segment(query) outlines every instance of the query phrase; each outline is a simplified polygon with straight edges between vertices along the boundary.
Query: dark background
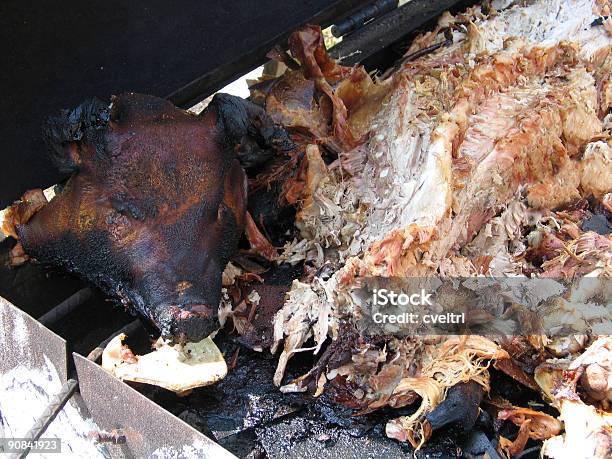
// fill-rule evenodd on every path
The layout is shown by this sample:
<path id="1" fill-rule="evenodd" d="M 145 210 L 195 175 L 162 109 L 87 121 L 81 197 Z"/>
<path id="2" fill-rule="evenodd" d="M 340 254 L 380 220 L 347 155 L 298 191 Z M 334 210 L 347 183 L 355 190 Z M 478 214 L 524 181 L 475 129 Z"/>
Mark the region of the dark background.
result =
<path id="1" fill-rule="evenodd" d="M 43 119 L 61 109 L 75 106 L 93 95 L 108 101 L 111 94 L 132 91 L 162 96 L 173 94 L 172 100 L 183 107 L 192 105 L 235 78 L 262 63 L 266 52 L 276 43 L 283 42 L 289 33 L 303 23 L 312 22 L 327 25 L 365 2 L 361 0 L 246 0 L 234 1 L 212 0 L 104 0 L 3 0 L 0 4 L 0 47 L 2 59 L 0 109 L 0 209 L 19 197 L 28 189 L 47 187 L 63 179 L 48 161 L 40 134 Z"/>

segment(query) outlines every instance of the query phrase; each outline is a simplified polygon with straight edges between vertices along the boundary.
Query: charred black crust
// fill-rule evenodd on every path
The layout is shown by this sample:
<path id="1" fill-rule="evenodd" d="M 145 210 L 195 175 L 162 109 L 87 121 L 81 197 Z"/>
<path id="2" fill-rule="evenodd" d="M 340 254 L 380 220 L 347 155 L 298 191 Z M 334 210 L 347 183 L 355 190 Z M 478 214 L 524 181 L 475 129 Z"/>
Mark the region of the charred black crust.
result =
<path id="1" fill-rule="evenodd" d="M 283 200 L 283 195 L 282 182 L 277 181 L 270 183 L 269 188 L 262 187 L 257 189 L 248 196 L 248 209 L 253 218 L 256 222 L 263 222 L 263 226 L 271 233 L 271 242 L 277 246 L 282 246 L 294 236 L 295 227 L 294 224 L 296 212 L 296 206 L 286 204 Z"/>
<path id="2" fill-rule="evenodd" d="M 275 124 L 262 108 L 242 98 L 218 92 L 214 97 L 209 106 L 217 112 L 217 116 L 223 132 L 225 144 L 232 147 L 239 145 L 236 152 L 241 165 L 246 169 L 258 166 L 270 159 L 279 152 L 284 153 L 294 150 L 295 145 L 284 128 Z"/>
<path id="3" fill-rule="evenodd" d="M 443 428 L 452 426 L 459 433 L 465 433 L 472 430 L 478 417 L 479 410 L 479 406 L 482 400 L 484 391 L 481 385 L 474 381 L 470 381 L 466 383 L 460 383 L 450 388 L 446 399 L 439 404 L 433 411 L 426 416 L 428 422 L 434 432 Z"/>
<path id="4" fill-rule="evenodd" d="M 241 141 L 243 137 L 247 134 L 249 120 L 245 102 L 242 98 L 222 93 L 217 93 L 212 100 L 207 108 L 216 110 L 219 131 L 223 133 L 223 139 L 225 144 L 230 147 Z"/>
<path id="5" fill-rule="evenodd" d="M 106 146 L 104 137 L 104 133 L 110 118 L 110 110 L 108 104 L 95 97 L 84 102 L 72 110 L 64 109 L 57 115 L 49 117 L 45 122 L 42 130 L 43 138 L 48 147 L 50 156 L 57 168 L 64 173 L 72 173 L 79 167 L 68 153 L 69 143 L 85 141 L 94 146 L 97 154 L 103 154 Z"/>
<path id="6" fill-rule="evenodd" d="M 173 343 L 198 342 L 208 336 L 219 327 L 216 315 L 209 318 L 200 317 L 195 315 L 191 317 L 185 318 L 179 321 L 171 320 L 168 323 L 166 328 L 162 326 L 161 333 L 163 338 Z"/>

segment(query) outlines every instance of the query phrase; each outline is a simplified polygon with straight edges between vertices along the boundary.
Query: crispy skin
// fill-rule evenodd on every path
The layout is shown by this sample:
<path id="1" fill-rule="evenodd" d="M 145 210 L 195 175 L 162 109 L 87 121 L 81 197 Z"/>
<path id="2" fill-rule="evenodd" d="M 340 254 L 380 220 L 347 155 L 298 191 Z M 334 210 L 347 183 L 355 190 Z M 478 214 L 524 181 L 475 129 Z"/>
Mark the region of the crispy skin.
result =
<path id="1" fill-rule="evenodd" d="M 25 224 L 17 225 L 17 234 L 27 254 L 41 262 L 59 266 L 78 274 L 120 299 L 159 328 L 164 336 L 180 342 L 201 340 L 217 327 L 216 317 L 221 288 L 221 273 L 236 248 L 245 226 L 247 180 L 238 157 L 245 157 L 250 165 L 262 147 L 289 141 L 283 131 L 277 129 L 262 112 L 242 99 L 218 94 L 201 116 L 193 116 L 162 99 L 131 93 L 114 97 L 110 109 L 99 101 L 90 101 L 49 121 L 45 133 L 54 158 L 61 169 L 72 174 L 61 193 Z"/>
<path id="2" fill-rule="evenodd" d="M 353 148 L 362 142 L 362 139 L 356 138 L 348 122 L 349 113 L 347 103 L 355 102 L 347 82 L 340 96 L 335 89 L 337 85 L 355 73 L 355 87 L 364 76 L 370 79 L 360 66 L 355 69 L 341 66 L 327 55 L 320 27 L 312 25 L 305 25 L 290 36 L 288 44 L 292 54 L 303 65 L 294 71 L 288 71 L 273 83 L 265 99 L 266 111 L 276 122 L 283 125 L 297 135 L 311 141 L 322 142 L 329 150 L 337 152 Z M 287 62 L 286 55 L 275 53 L 274 58 Z M 347 102 L 342 99 L 342 94 L 347 98 Z M 356 87 L 353 92 L 358 92 Z"/>

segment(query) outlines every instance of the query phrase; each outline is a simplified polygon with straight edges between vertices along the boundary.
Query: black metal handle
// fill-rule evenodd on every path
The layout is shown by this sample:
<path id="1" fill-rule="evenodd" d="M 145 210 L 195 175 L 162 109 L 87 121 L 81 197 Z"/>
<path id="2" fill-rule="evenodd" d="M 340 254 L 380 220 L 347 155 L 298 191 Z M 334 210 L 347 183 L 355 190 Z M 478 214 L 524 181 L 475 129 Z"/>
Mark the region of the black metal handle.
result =
<path id="1" fill-rule="evenodd" d="M 351 32 L 359 28 L 369 21 L 386 13 L 398 7 L 398 0 L 378 0 L 361 9 L 352 15 L 344 19 L 331 27 L 331 32 L 334 37 L 338 38 Z"/>

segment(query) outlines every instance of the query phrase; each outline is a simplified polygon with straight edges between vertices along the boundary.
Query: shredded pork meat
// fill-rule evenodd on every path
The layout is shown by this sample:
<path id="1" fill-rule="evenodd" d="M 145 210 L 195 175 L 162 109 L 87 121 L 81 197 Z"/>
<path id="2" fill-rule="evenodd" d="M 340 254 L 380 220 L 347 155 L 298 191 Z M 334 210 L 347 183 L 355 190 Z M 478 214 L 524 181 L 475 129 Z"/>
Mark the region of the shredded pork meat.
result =
<path id="1" fill-rule="evenodd" d="M 318 29 L 311 26 L 291 36 L 290 49 L 297 62 L 275 82 L 265 101 L 269 116 L 289 129 L 303 150 L 297 175 L 285 185 L 287 200 L 298 206 L 296 225 L 302 238 L 286 246 L 279 259 L 294 262 L 305 260 L 319 270 L 329 260 L 335 261 L 330 275 L 294 282 L 283 308 L 274 316 L 274 350 L 283 347 L 274 383 L 281 386 L 286 365 L 292 354 L 308 350 L 318 353 L 327 339 L 331 341 L 314 370 L 282 387 L 283 391 L 324 391 L 327 384 L 348 387 L 344 403 L 364 413 L 388 406 L 396 408 L 420 401 L 415 414 L 388 422 L 387 435 L 420 447 L 432 434 L 425 418 L 445 399 L 448 389 L 462 382 L 475 381 L 487 391 L 489 363 L 531 388 L 538 388 L 532 368 L 561 358 L 576 362 L 589 344 L 609 334 L 610 310 L 593 310 L 586 299 L 569 302 L 550 294 L 536 317 L 515 305 L 497 321 L 502 327 L 510 314 L 529 327 L 532 333 L 509 338 L 468 336 L 360 336 L 354 328 L 367 309 L 355 290 L 365 279 L 428 276 L 515 276 L 565 279 L 580 276 L 609 278 L 612 273 L 612 236 L 587 229 L 586 221 L 599 211 L 609 219 L 612 185 L 611 101 L 612 39 L 607 27 L 590 25 L 598 15 L 609 14 L 610 5 L 601 0 L 533 1 L 486 12 L 479 5 L 455 16 L 444 14 L 435 29 L 416 38 L 406 55 L 445 40 L 452 34 L 452 43 L 417 59 L 405 58 L 382 78 L 371 78 L 362 67 L 344 68 L 327 58 Z M 574 396 L 548 393 L 549 401 L 560 409 L 560 418 L 522 407 L 505 406 L 498 417 L 522 425 L 517 439 L 500 441 L 500 454 L 519 454 L 528 439 L 546 440 L 553 457 L 568 457 L 557 447 L 573 435 L 587 435 L 588 426 L 570 434 L 567 411 L 579 409 L 584 417 L 595 416 L 599 437 L 593 440 L 594 457 L 599 457 L 612 436 L 606 416 L 596 410 L 607 409 L 609 386 L 602 382 L 610 374 L 597 361 L 584 369 L 582 379 L 574 381 L 590 394 L 590 404 L 578 402 Z M 562 313 L 573 320 L 571 334 L 544 334 L 549 321 Z M 599 347 L 599 358 L 610 360 L 610 347 Z M 324 161 L 326 153 L 337 156 L 334 161 Z M 489 320 L 484 312 L 471 320 Z M 329 358 L 340 350 L 343 358 Z"/>

